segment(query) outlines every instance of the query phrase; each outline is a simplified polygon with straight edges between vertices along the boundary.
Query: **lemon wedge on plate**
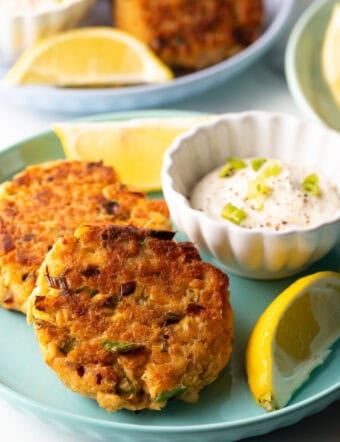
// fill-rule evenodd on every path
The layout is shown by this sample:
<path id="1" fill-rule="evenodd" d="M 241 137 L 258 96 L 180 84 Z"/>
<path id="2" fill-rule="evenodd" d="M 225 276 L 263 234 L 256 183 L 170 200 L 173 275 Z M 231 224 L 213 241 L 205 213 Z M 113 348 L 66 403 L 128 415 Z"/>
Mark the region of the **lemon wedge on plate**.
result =
<path id="1" fill-rule="evenodd" d="M 246 370 L 250 389 L 257 402 L 268 411 L 274 410 L 285 406 L 293 394 L 308 378 L 312 370 L 323 362 L 329 353 L 331 345 L 340 337 L 340 273 L 327 271 L 300 278 L 280 294 L 267 308 L 259 318 L 250 336 L 246 351 Z"/>
<path id="2" fill-rule="evenodd" d="M 213 116 L 201 116 L 190 117 L 144 118 L 121 121 L 102 122 L 66 123 L 54 124 L 53 129 L 60 140 L 67 159 L 90 161 L 103 161 L 105 165 L 113 166 L 117 172 L 122 182 L 143 191 L 155 191 L 161 189 L 161 169 L 164 152 L 178 135 L 190 129 L 195 125 Z"/>
<path id="3" fill-rule="evenodd" d="M 333 97 L 338 105 L 340 106 L 340 3 L 334 6 L 331 17 L 326 30 L 321 55 L 321 65 L 324 77 Z"/>
<path id="4" fill-rule="evenodd" d="M 173 73 L 146 45 L 124 32 L 108 27 L 94 27 L 77 29 L 61 33 L 42 40 L 24 53 L 9 72 L 6 78 L 7 83 L 16 85 L 23 84 L 37 84 L 63 86 L 90 86 L 123 85 L 143 83 L 156 83 L 168 81 L 173 78 Z"/>

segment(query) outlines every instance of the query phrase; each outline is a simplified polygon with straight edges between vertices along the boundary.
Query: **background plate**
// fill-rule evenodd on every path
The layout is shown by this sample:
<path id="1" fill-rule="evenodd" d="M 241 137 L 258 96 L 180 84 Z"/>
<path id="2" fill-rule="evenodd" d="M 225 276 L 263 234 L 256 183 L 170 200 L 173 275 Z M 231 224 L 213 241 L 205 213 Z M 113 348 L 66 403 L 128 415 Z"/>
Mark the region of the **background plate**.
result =
<path id="1" fill-rule="evenodd" d="M 321 67 L 320 55 L 325 32 L 334 4 L 339 3 L 338 0 L 319 0 L 311 5 L 300 18 L 295 26 L 288 42 L 285 62 L 287 79 L 290 90 L 297 104 L 306 115 L 322 122 L 333 129 L 340 130 L 340 109 L 335 103 L 323 78 Z"/>
<path id="2" fill-rule="evenodd" d="M 284 29 L 292 8 L 293 0 L 265 0 L 266 10 L 266 16 L 265 29 L 261 37 L 254 43 L 239 53 L 228 59 L 212 66 L 181 77 L 164 84 L 132 87 L 96 89 L 39 87 L 38 86 L 8 87 L 2 85 L 1 91 L 22 104 L 31 108 L 77 114 L 87 114 L 107 111 L 140 108 L 155 107 L 161 104 L 174 102 L 191 95 L 201 93 L 230 79 L 246 68 L 255 61 L 271 47 Z M 97 24 L 102 22 L 97 20 Z"/>
<path id="3" fill-rule="evenodd" d="M 186 442 L 226 442 L 260 434 L 294 423 L 306 416 L 319 411 L 340 397 L 340 345 L 336 345 L 324 365 L 315 371 L 307 383 L 284 409 L 268 414 L 254 402 L 247 386 L 243 364 L 245 345 L 254 323 L 263 310 L 294 278 L 262 282 L 231 276 L 231 300 L 234 311 L 236 332 L 234 348 L 231 362 L 214 383 L 204 389 L 198 404 L 187 404 L 174 400 L 161 412 L 144 411 L 138 414 L 126 411 L 120 411 L 110 415 L 98 407 L 95 402 L 77 395 L 65 388 L 51 370 L 43 363 L 32 330 L 21 314 L 0 309 L 1 330 L 0 337 L 0 395 L 16 407 L 70 431 L 100 440 L 110 440 L 118 442 L 164 442 L 178 440 Z M 0 182 L 29 164 L 55 159 L 63 156 L 61 147 L 55 135 L 49 131 L 9 148 L 0 155 Z M 333 250 L 329 255 L 304 273 L 311 273 L 317 270 L 338 269 L 340 261 L 340 250 Z M 107 120 L 155 116 L 184 115 L 178 112 L 147 111 L 104 116 L 100 118 Z M 177 239 L 184 239 L 179 234 Z"/>

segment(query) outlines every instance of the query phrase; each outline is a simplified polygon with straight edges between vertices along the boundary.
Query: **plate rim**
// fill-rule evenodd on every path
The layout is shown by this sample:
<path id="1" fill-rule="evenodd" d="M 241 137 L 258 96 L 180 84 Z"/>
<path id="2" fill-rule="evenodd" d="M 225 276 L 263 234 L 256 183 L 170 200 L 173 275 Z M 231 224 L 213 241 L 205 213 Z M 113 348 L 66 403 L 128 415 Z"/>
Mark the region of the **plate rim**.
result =
<path id="1" fill-rule="evenodd" d="M 323 391 L 297 403 L 272 412 L 249 418 L 241 419 L 228 423 L 216 423 L 192 425 L 178 425 L 174 426 L 164 425 L 143 425 L 103 420 L 63 411 L 46 404 L 44 404 L 21 394 L 6 386 L 0 382 L 0 392 L 5 394 L 1 397 L 8 397 L 12 403 L 16 401 L 27 405 L 27 408 L 33 408 L 51 416 L 57 416 L 64 419 L 76 421 L 80 423 L 86 423 L 106 428 L 130 431 L 137 431 L 159 433 L 180 433 L 208 431 L 215 430 L 232 430 L 238 428 L 246 427 L 253 424 L 259 424 L 277 420 L 283 417 L 287 417 L 299 411 L 304 410 L 306 416 L 313 413 L 308 410 L 321 400 L 325 401 L 328 404 L 336 400 L 340 399 L 340 382 L 339 382 Z"/>
<path id="2" fill-rule="evenodd" d="M 74 422 L 91 424 L 101 428 L 121 430 L 126 432 L 133 431 L 164 434 L 189 433 L 207 431 L 233 430 L 244 428 L 250 425 L 258 424 L 260 425 L 269 422 L 274 422 L 293 415 L 298 412 L 305 412 L 300 415 L 300 419 L 318 411 L 317 404 L 322 404 L 320 410 L 332 402 L 340 398 L 340 381 L 333 384 L 333 385 L 298 402 L 271 413 L 266 413 L 251 417 L 236 420 L 229 422 L 221 422 L 193 425 L 165 425 L 135 424 L 105 420 L 98 418 L 89 417 L 65 411 L 47 404 L 38 401 L 16 391 L 12 388 L 4 384 L 0 381 L 0 395 L 10 403 L 20 403 L 27 410 L 33 410 L 49 416 Z M 122 120 L 130 118 L 155 117 L 166 117 L 172 115 L 185 114 L 189 116 L 200 114 L 199 112 L 172 109 L 168 110 L 151 109 L 146 111 L 142 110 L 119 112 L 114 112 L 98 115 L 89 116 L 85 118 L 74 119 L 71 121 L 89 121 Z M 45 137 L 55 133 L 50 129 L 38 133 L 31 137 L 27 137 L 16 143 L 0 150 L 0 158 L 4 154 L 17 149 L 23 144 L 36 139 Z M 253 435 L 261 434 L 257 430 Z M 290 425 L 285 422 L 283 426 Z"/>
<path id="3" fill-rule="evenodd" d="M 283 31 L 287 21 L 290 16 L 293 9 L 294 0 L 276 1 L 277 7 L 275 17 L 257 40 L 234 55 L 226 59 L 207 67 L 164 83 L 130 86 L 119 88 L 110 87 L 106 88 L 66 88 L 62 90 L 65 95 L 79 97 L 83 96 L 90 97 L 97 97 L 107 96 L 119 98 L 121 96 L 129 95 L 133 96 L 147 91 L 151 93 L 156 93 L 165 89 L 171 90 L 178 87 L 189 85 L 223 72 L 227 68 L 232 68 L 247 60 L 249 56 L 259 53 L 261 55 L 266 51 L 270 49 L 270 47 L 280 35 Z M 52 86 L 36 86 L 32 85 L 14 86 L 7 85 L 2 82 L 1 85 L 5 90 L 10 90 L 22 88 L 27 91 L 33 90 L 37 92 L 47 92 L 54 96 L 60 94 L 60 89 Z"/>
<path id="4" fill-rule="evenodd" d="M 288 40 L 284 60 L 284 66 L 288 87 L 299 108 L 309 117 L 328 127 L 333 130 L 336 130 L 325 120 L 324 120 L 314 108 L 306 96 L 300 82 L 295 62 L 296 52 L 298 44 L 304 32 L 306 27 L 309 23 L 323 8 L 327 7 L 335 1 L 333 0 L 315 0 L 304 12 L 297 21 Z"/>
<path id="5" fill-rule="evenodd" d="M 201 111 L 170 108 L 166 109 L 150 109 L 130 110 L 114 111 L 97 114 L 92 114 L 85 116 L 63 119 L 60 124 L 71 122 L 75 123 L 110 121 L 116 121 L 137 118 L 157 118 L 160 114 L 160 118 L 171 117 L 179 114 L 185 116 L 185 115 L 190 116 L 209 115 L 211 112 Z M 51 126 L 49 129 L 39 130 L 33 134 L 13 143 L 0 148 L 0 157 L 9 152 L 17 148 L 22 144 L 32 142 L 44 136 L 56 135 Z M 59 124 L 58 120 L 52 124 Z"/>

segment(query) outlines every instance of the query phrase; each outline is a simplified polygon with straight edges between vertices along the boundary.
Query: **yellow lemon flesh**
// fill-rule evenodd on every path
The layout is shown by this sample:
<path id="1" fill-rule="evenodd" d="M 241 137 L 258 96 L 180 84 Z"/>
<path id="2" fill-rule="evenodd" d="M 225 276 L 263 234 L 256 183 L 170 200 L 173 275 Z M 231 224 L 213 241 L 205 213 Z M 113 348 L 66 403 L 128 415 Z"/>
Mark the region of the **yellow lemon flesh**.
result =
<path id="1" fill-rule="evenodd" d="M 66 158 L 87 161 L 103 161 L 105 165 L 113 166 L 117 172 L 122 182 L 143 191 L 155 191 L 161 189 L 161 169 L 164 152 L 178 135 L 188 130 L 195 125 L 213 117 L 203 116 L 196 117 L 152 118 L 135 119 L 127 121 L 81 123 L 59 123 L 52 127 L 60 139 Z"/>
<path id="2" fill-rule="evenodd" d="M 249 387 L 256 401 L 269 412 L 285 406 L 293 394 L 308 378 L 312 370 L 323 362 L 330 352 L 330 347 L 340 336 L 340 273 L 332 272 L 319 272 L 299 279 L 282 292 L 267 308 L 259 318 L 250 336 L 246 351 L 246 369 Z"/>
<path id="3" fill-rule="evenodd" d="M 37 84 L 63 86 L 90 86 L 123 85 L 143 83 L 154 83 L 167 81 L 173 78 L 171 70 L 144 44 L 128 34 L 112 28 L 100 27 L 82 28 L 61 33 L 42 40 L 24 53 L 9 72 L 6 78 L 7 83 L 16 85 L 21 84 Z"/>
<path id="4" fill-rule="evenodd" d="M 336 103 L 340 106 L 340 3 L 334 6 L 330 20 L 326 30 L 321 55 L 321 64 L 324 77 L 327 84 Z"/>

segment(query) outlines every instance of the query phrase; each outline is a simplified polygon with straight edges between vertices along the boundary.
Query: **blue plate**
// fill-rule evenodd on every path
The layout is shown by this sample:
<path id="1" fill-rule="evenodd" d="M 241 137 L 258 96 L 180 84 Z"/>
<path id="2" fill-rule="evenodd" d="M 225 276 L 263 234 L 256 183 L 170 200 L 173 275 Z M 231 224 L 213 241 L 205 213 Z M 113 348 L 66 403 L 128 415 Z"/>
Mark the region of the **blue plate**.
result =
<path id="1" fill-rule="evenodd" d="M 280 292 L 292 282 L 293 278 L 267 282 L 255 281 L 230 275 L 231 291 L 231 300 L 235 316 L 236 333 L 232 360 L 216 381 L 202 391 L 199 403 L 188 404 L 173 400 L 162 412 L 146 411 L 138 414 L 126 411 L 109 414 L 97 406 L 95 401 L 81 397 L 67 389 L 43 362 L 31 328 L 21 314 L 0 309 L 1 330 L 0 337 L 0 395 L 16 407 L 76 433 L 101 440 L 152 442 L 184 441 L 191 442 L 225 442 L 265 433 L 294 423 L 308 415 L 319 411 L 340 397 L 340 345 L 335 346 L 330 356 L 322 367 L 318 368 L 285 408 L 268 414 L 256 404 L 248 388 L 244 371 L 244 356 L 245 346 L 254 323 L 265 308 Z M 47 132 L 12 146 L 0 155 L 0 182 L 27 165 L 63 157 L 62 148 L 53 132 Z M 305 273 L 338 268 L 340 261 L 340 251 L 333 250 L 329 255 Z M 169 112 L 150 111 L 107 115 L 102 120 L 125 119 L 132 117 L 169 116 Z M 171 115 L 180 116 L 179 111 Z"/>
<path id="2" fill-rule="evenodd" d="M 171 103 L 192 95 L 199 94 L 228 80 L 245 69 L 267 51 L 279 37 L 289 17 L 294 0 L 265 0 L 266 8 L 266 18 L 265 29 L 261 37 L 254 43 L 239 53 L 226 60 L 209 67 L 190 74 L 179 77 L 169 82 L 157 85 L 137 86 L 132 87 L 96 89 L 39 87 L 35 86 L 9 87 L 2 86 L 1 92 L 8 95 L 24 105 L 37 109 L 77 114 L 85 114 L 139 108 L 156 107 L 165 103 Z"/>
<path id="3" fill-rule="evenodd" d="M 296 24 L 292 32 L 288 42 L 285 59 L 286 73 L 288 83 L 291 93 L 297 104 L 307 116 L 316 119 L 330 127 L 339 131 L 340 129 L 340 109 L 333 99 L 323 77 L 321 66 L 321 50 L 327 25 L 328 25 L 332 10 L 334 5 L 340 2 L 337 0 L 318 0 L 311 5 L 300 18 Z"/>

